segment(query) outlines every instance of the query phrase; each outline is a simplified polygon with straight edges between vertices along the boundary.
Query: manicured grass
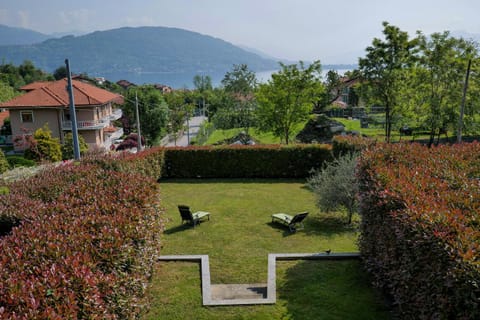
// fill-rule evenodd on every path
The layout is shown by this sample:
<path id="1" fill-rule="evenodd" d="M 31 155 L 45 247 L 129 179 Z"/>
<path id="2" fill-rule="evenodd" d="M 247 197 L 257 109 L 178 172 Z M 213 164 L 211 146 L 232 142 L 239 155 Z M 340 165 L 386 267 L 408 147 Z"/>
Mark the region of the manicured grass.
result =
<path id="1" fill-rule="evenodd" d="M 251 283 L 267 283 L 267 253 L 308 252 L 322 252 L 330 248 L 333 252 L 357 252 L 356 241 L 358 234 L 355 228 L 345 226 L 342 220 L 320 214 L 314 204 L 313 196 L 302 181 L 260 180 L 192 180 L 188 181 L 161 181 L 161 194 L 167 217 L 166 229 L 162 238 L 163 244 L 162 254 L 209 254 L 212 284 Z M 381 297 L 370 287 L 368 278 L 358 261 L 329 262 L 313 261 L 286 261 L 277 263 L 277 301 L 276 305 L 207 307 L 202 306 L 200 271 L 199 263 L 181 262 L 157 262 L 148 295 L 152 304 L 150 310 L 142 319 L 389 319 Z M 301 211 L 310 211 L 309 215 L 305 221 L 305 229 L 291 235 L 286 228 L 271 224 L 271 214 L 278 212 L 294 213 Z M 193 210 L 211 211 L 211 220 L 196 227 L 182 226 L 177 204 L 189 204 Z"/>
<path id="2" fill-rule="evenodd" d="M 221 141 L 227 139 L 231 138 L 239 134 L 240 132 L 245 131 L 243 128 L 236 128 L 232 129 L 226 129 L 228 130 L 219 129 L 215 130 L 209 137 L 204 145 L 211 145 Z M 274 137 L 272 133 L 264 133 L 260 132 L 253 128 L 249 130 L 249 134 L 257 141 L 262 144 L 276 144 L 280 143 L 280 138 Z"/>

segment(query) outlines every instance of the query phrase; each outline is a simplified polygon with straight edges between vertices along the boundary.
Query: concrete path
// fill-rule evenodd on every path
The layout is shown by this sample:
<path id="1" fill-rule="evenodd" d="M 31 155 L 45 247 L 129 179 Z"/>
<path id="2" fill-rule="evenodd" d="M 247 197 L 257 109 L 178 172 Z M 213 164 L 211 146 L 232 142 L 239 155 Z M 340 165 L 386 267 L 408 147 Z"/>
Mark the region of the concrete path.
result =
<path id="1" fill-rule="evenodd" d="M 168 142 L 165 146 L 174 146 L 185 147 L 189 145 L 189 141 L 197 135 L 199 131 L 200 127 L 203 122 L 207 120 L 207 117 L 203 116 L 196 116 L 189 119 L 188 123 L 186 122 L 185 121 L 184 126 L 189 128 L 188 132 L 186 131 L 183 136 L 177 137 L 176 144 L 174 140 Z"/>
<path id="2" fill-rule="evenodd" d="M 284 260 L 341 260 L 360 259 L 360 253 L 278 253 L 268 254 L 268 276 L 267 283 L 243 284 L 211 284 L 211 281 L 208 255 L 166 255 L 158 257 L 158 261 L 185 261 L 200 262 L 201 267 L 202 293 L 203 306 L 234 305 L 276 304 L 276 262 Z"/>

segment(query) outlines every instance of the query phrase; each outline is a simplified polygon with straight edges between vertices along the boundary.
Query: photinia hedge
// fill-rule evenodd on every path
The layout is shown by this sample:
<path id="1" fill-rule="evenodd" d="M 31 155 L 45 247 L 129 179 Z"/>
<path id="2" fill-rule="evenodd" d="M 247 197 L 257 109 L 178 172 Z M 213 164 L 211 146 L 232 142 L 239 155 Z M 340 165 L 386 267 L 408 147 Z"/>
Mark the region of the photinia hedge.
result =
<path id="1" fill-rule="evenodd" d="M 16 182 L 9 186 L 11 193 L 0 196 L 0 215 L 11 218 L 13 229 L 0 239 L 0 319 L 130 319 L 136 317 L 142 308 L 144 289 L 148 281 L 154 260 L 159 251 L 159 235 L 162 229 L 161 210 L 157 209 L 158 186 L 154 180 L 144 176 L 109 170 L 93 165 L 78 165 L 72 164 L 44 171 L 30 179 Z"/>
<path id="2" fill-rule="evenodd" d="M 153 147 L 134 154 L 129 152 L 118 152 L 107 154 L 91 154 L 86 156 L 82 159 L 82 163 L 88 163 L 98 165 L 105 169 L 123 172 L 141 174 L 157 180 L 161 178 L 162 169 L 164 162 L 164 149 L 159 147 Z"/>
<path id="3" fill-rule="evenodd" d="M 335 157 L 338 157 L 345 154 L 355 152 L 360 152 L 365 149 L 372 147 L 376 144 L 376 140 L 367 137 L 359 136 L 346 135 L 344 136 L 338 135 L 333 138 L 332 143 L 332 152 Z"/>
<path id="4" fill-rule="evenodd" d="M 360 158 L 358 173 L 361 185 L 360 193 L 362 222 L 359 246 L 367 267 L 374 276 L 376 284 L 390 294 L 404 319 L 480 319 L 480 143 L 429 148 L 416 144 L 378 144 L 372 148 L 365 149 Z"/>
<path id="5" fill-rule="evenodd" d="M 165 148 L 165 161 L 162 173 L 162 178 L 301 178 L 308 177 L 313 169 L 319 169 L 325 161 L 331 160 L 331 147 L 327 145 L 297 145 L 291 146 L 269 145 L 259 145 L 255 146 L 222 146 L 218 147 L 208 146 L 203 147 Z"/>

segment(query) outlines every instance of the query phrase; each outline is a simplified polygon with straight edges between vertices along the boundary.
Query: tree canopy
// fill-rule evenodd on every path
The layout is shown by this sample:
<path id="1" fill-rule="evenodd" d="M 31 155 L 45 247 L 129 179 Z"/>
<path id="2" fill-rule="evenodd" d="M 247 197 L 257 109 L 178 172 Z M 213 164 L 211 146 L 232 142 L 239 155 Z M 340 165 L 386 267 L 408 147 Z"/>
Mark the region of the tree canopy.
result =
<path id="1" fill-rule="evenodd" d="M 296 64 L 287 65 L 280 63 L 281 69 L 279 72 L 272 74 L 272 79 L 266 83 L 260 85 L 256 96 L 258 103 L 257 116 L 259 123 L 259 129 L 263 131 L 271 131 L 275 136 L 279 137 L 288 145 L 294 126 L 307 119 L 312 110 L 314 102 L 324 93 L 324 87 L 321 81 L 321 66 L 320 61 L 316 61 L 306 67 L 301 60 L 298 65 Z"/>

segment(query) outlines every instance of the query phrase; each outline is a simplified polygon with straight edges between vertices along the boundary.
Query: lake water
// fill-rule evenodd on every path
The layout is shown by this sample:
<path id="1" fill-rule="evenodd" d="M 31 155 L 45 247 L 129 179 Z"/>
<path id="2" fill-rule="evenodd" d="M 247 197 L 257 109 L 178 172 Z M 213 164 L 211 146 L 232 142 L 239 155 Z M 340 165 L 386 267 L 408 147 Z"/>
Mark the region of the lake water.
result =
<path id="1" fill-rule="evenodd" d="M 185 88 L 193 89 L 193 79 L 196 74 L 184 73 L 117 73 L 98 75 L 104 77 L 110 81 L 115 82 L 121 80 L 127 80 L 138 85 L 147 84 L 164 84 L 176 89 Z M 271 70 L 267 71 L 256 72 L 257 79 L 261 84 L 268 81 L 273 73 L 278 72 L 278 70 Z M 209 74 L 212 79 L 212 83 L 214 87 L 220 86 L 222 80 L 225 74 Z M 350 69 L 337 69 L 338 74 L 343 74 Z M 324 77 L 329 70 L 321 71 Z"/>

